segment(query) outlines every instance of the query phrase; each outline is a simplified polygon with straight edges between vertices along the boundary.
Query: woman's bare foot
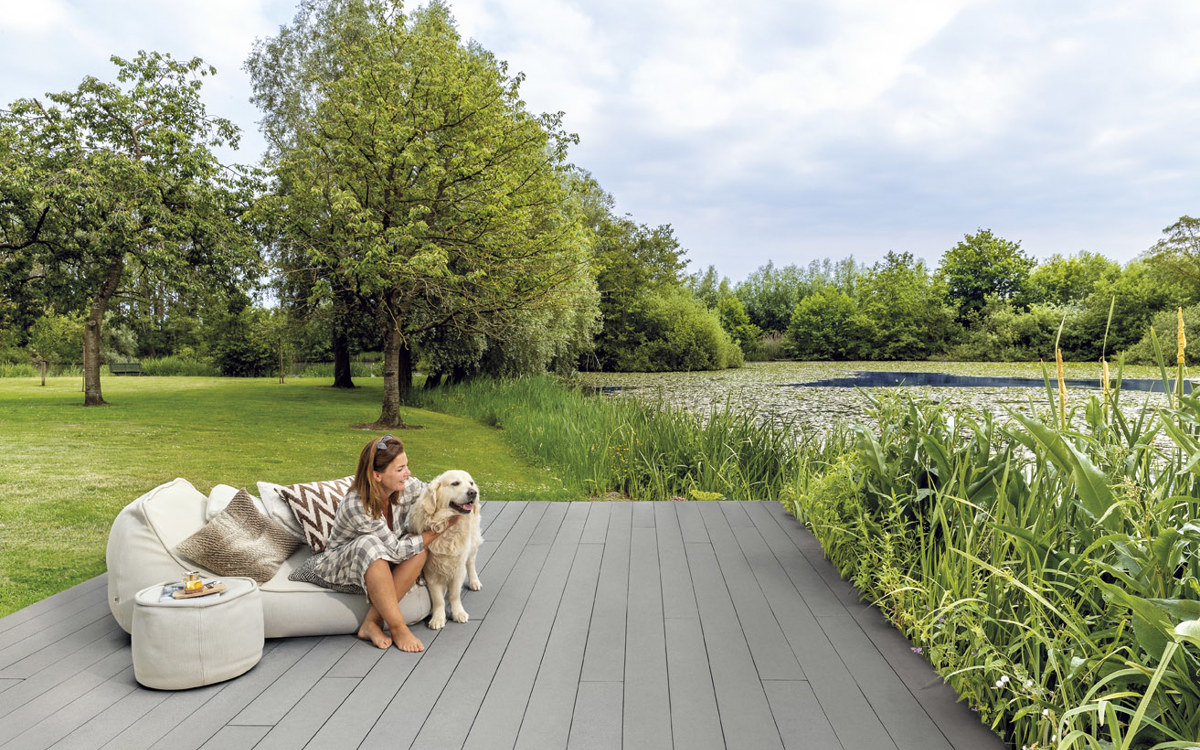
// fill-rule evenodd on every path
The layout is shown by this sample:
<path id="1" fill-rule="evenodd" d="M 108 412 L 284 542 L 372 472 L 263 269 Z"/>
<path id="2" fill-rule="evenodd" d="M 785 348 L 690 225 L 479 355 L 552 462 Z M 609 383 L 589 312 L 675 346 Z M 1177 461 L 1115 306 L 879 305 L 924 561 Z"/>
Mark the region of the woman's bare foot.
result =
<path id="1" fill-rule="evenodd" d="M 383 632 L 378 622 L 371 621 L 369 622 L 364 622 L 356 635 L 361 639 L 369 641 L 375 645 L 378 649 L 386 649 L 393 644 L 393 639 Z"/>
<path id="2" fill-rule="evenodd" d="M 420 652 L 424 651 L 424 647 L 422 643 L 405 625 L 402 630 L 392 629 L 392 636 L 395 644 L 401 651 L 410 652 Z"/>

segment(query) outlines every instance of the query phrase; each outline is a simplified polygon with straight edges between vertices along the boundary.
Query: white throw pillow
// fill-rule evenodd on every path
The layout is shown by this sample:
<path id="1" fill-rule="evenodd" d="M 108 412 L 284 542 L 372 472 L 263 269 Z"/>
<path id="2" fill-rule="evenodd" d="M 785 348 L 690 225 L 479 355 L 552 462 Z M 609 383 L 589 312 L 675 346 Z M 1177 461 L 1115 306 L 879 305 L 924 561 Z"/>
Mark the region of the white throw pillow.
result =
<path id="1" fill-rule="evenodd" d="M 209 494 L 205 512 L 206 522 L 212 521 L 214 517 L 226 509 L 230 502 L 239 491 L 239 489 L 225 484 L 217 484 L 212 489 Z M 256 510 L 264 516 L 270 516 L 266 505 L 259 499 L 247 493 Z"/>
<path id="2" fill-rule="evenodd" d="M 264 513 L 276 521 L 299 540 L 306 541 L 304 533 L 289 504 L 280 493 L 281 485 L 259 481 L 257 486 L 262 503 L 266 509 Z"/>

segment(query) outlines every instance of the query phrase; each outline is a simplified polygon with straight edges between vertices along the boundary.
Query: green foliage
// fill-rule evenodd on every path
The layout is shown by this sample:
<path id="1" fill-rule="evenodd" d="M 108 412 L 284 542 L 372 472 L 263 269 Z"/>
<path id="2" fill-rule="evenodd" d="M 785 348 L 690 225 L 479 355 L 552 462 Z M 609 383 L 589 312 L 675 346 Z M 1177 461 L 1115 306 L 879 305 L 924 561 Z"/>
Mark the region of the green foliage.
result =
<path id="1" fill-rule="evenodd" d="M 1154 331 L 1163 352 L 1172 353 L 1177 352 L 1178 336 L 1178 309 L 1161 310 L 1154 314 L 1144 337 L 1126 352 L 1126 361 L 1132 364 L 1154 364 L 1156 360 L 1150 329 Z M 1186 332 L 1200 332 L 1200 304 L 1182 309 Z M 1194 342 L 1191 342 L 1193 353 L 1184 352 L 1188 361 L 1194 363 L 1196 359 Z M 1185 341 L 1188 336 L 1185 331 Z"/>
<path id="2" fill-rule="evenodd" d="M 875 402 L 876 428 L 858 428 L 854 443 L 816 468 L 788 499 L 796 515 L 812 527 L 828 557 L 906 634 L 963 698 L 1014 747 L 1100 748 L 1194 747 L 1200 736 L 1200 613 L 1200 505 L 1193 457 L 1200 448 L 1200 400 L 1176 396 L 1177 407 L 1127 418 L 1118 408 L 1121 393 L 1114 389 L 1076 408 L 1073 421 L 1082 428 L 1062 430 L 1048 409 L 1046 419 L 1016 415 L 1004 425 L 988 414 L 956 411 L 899 395 Z"/>
<path id="3" fill-rule="evenodd" d="M 174 356 L 153 358 L 144 358 L 139 361 L 144 374 L 150 376 L 191 376 L 212 377 L 220 374 L 216 366 L 205 361 Z"/>
<path id="4" fill-rule="evenodd" d="M 1036 267 L 1030 274 L 1028 284 L 1030 302 L 1064 306 L 1083 302 L 1093 291 L 1097 283 L 1103 280 L 1111 281 L 1121 274 L 1121 266 L 1097 253 L 1082 251 L 1068 258 L 1057 253 Z"/>
<path id="5" fill-rule="evenodd" d="M 796 305 L 786 333 L 792 343 L 791 354 L 800 359 L 844 360 L 857 358 L 863 347 L 864 340 L 871 335 L 867 328 L 869 321 L 860 313 L 854 300 L 849 294 L 831 286 L 804 298 Z"/>
<path id="6" fill-rule="evenodd" d="M 759 327 L 750 322 L 749 316 L 740 300 L 731 294 L 727 294 L 718 301 L 716 310 L 723 329 L 729 334 L 747 358 L 761 355 L 763 333 Z"/>
<path id="7" fill-rule="evenodd" d="M 561 114 L 535 116 L 527 112 L 519 93 L 521 76 L 509 77 L 506 66 L 477 44 L 462 42 L 446 5 L 434 2 L 405 17 L 398 2 L 377 1 L 328 5 L 332 11 L 321 20 L 331 41 L 316 52 L 335 50 L 337 67 L 328 73 L 300 66 L 299 94 L 271 77 L 276 72 L 289 72 L 288 61 L 254 68 L 257 89 L 285 109 L 272 170 L 278 190 L 260 205 L 262 217 L 315 268 L 321 270 L 331 289 L 347 288 L 378 302 L 388 358 L 381 423 L 395 424 L 400 394 L 412 378 L 407 339 L 435 327 L 454 329 L 462 335 L 499 334 L 517 311 L 563 310 L 578 302 L 576 281 L 586 272 L 585 239 L 577 221 L 567 211 L 565 154 L 574 137 L 562 129 Z M 294 116 L 287 103 L 306 98 L 312 106 Z M 294 29 L 280 33 L 305 33 L 308 21 L 299 15 Z"/>
<path id="8" fill-rule="evenodd" d="M 1077 331 L 1081 310 L 1076 307 L 1062 307 L 1046 304 L 1035 304 L 1024 310 L 1015 309 L 1011 304 L 990 295 L 977 318 L 977 325 L 964 331 L 961 340 L 949 350 L 949 358 L 960 361 L 1055 361 L 1054 346 L 1061 325 L 1067 331 Z"/>
<path id="9" fill-rule="evenodd" d="M 740 367 L 743 363 L 742 352 L 723 328 L 716 314 L 708 309 L 685 288 L 664 288 L 656 293 L 646 293 L 635 299 L 624 317 L 628 338 L 621 341 L 608 340 L 610 348 L 605 351 L 610 370 L 646 372 L 708 370 Z"/>
<path id="10" fill-rule="evenodd" d="M 814 261 L 805 270 L 793 265 L 777 269 L 770 263 L 760 268 L 744 281 L 735 286 L 734 292 L 743 303 L 753 324 L 768 332 L 783 333 L 788 327 L 796 304 L 803 298 L 830 285 L 848 294 L 852 294 L 857 277 L 857 268 L 853 259 L 849 258 L 835 263 L 829 259 Z"/>
<path id="11" fill-rule="evenodd" d="M 1163 284 L 1145 261 L 1134 261 L 1129 264 L 1117 278 L 1100 280 L 1085 302 L 1075 328 L 1063 333 L 1068 339 L 1076 342 L 1071 353 L 1077 358 L 1094 360 L 1102 356 L 1100 351 L 1107 330 L 1107 353 L 1125 351 L 1141 340 L 1146 334 L 1150 320 L 1155 311 L 1166 309 L 1173 310 L 1183 302 L 1180 287 Z M 1109 321 L 1110 306 L 1112 310 L 1111 325 Z"/>
<path id="12" fill-rule="evenodd" d="M 598 497 L 612 491 L 640 500 L 666 500 L 672 497 L 715 498 L 754 500 L 778 497 L 820 451 L 810 441 L 798 443 L 788 432 L 759 423 L 753 415 L 724 410 L 701 416 L 662 405 L 646 405 L 631 399 L 588 396 L 547 376 L 503 381 L 482 378 L 450 389 L 413 391 L 413 397 L 424 407 L 468 417 L 503 429 L 503 437 L 538 465 L 552 468 L 570 488 Z"/>
<path id="13" fill-rule="evenodd" d="M 864 358 L 886 360 L 924 359 L 945 351 L 954 329 L 954 313 L 947 303 L 945 286 L 930 275 L 923 261 L 914 259 L 911 253 L 889 252 L 884 260 L 859 273 L 855 288 L 858 310 L 864 320 L 862 331 L 856 332 L 864 341 L 861 354 Z"/>
<path id="14" fill-rule="evenodd" d="M 973 235 L 968 235 L 943 255 L 938 271 L 946 283 L 948 298 L 958 306 L 960 318 L 968 318 L 982 310 L 988 293 L 1020 305 L 1025 305 L 1029 275 L 1037 263 L 1020 249 L 1020 243 L 1003 239 L 984 229 Z"/>
<path id="15" fill-rule="evenodd" d="M 38 363 L 54 364 L 79 361 L 81 356 L 84 319 L 83 314 L 63 315 L 49 311 L 37 319 L 29 331 L 27 348 L 31 358 Z"/>
<path id="16" fill-rule="evenodd" d="M 1162 231 L 1164 235 L 1146 254 L 1147 262 L 1153 270 L 1153 274 L 1160 282 L 1173 286 L 1182 286 L 1184 295 L 1179 303 L 1188 305 L 1200 303 L 1200 220 L 1186 215 Z"/>
<path id="17" fill-rule="evenodd" d="M 279 374 L 279 327 L 282 314 L 248 306 L 227 316 L 219 331 L 219 336 L 211 344 L 212 359 L 222 375 L 233 377 L 259 377 Z"/>
<path id="18" fill-rule="evenodd" d="M 47 101 L 21 98 L 0 112 L 0 209 L 0 278 L 18 318 L 34 304 L 67 312 L 87 310 L 89 317 L 84 333 L 85 404 L 103 403 L 99 382 L 102 328 L 109 301 L 127 286 L 132 276 L 145 273 L 174 288 L 229 281 L 255 262 L 254 249 L 237 221 L 253 185 L 220 164 L 210 149 L 237 142 L 237 130 L 229 121 L 209 116 L 200 97 L 202 79 L 215 71 L 197 58 L 183 63 L 161 53 L 140 52 L 133 60 L 111 58 L 118 69 L 116 84 L 87 77 L 76 90 L 47 95 Z M 17 291 L 7 282 L 23 274 L 26 281 Z"/>

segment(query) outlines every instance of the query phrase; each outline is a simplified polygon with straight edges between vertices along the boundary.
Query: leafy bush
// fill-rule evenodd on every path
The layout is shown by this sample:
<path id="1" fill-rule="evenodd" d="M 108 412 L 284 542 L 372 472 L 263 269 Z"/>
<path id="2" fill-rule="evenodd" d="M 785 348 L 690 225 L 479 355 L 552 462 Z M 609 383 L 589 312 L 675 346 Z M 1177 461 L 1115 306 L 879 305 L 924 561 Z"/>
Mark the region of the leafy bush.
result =
<path id="1" fill-rule="evenodd" d="M 831 286 L 802 299 L 795 307 L 787 331 L 788 337 L 792 343 L 791 354 L 800 359 L 844 360 L 858 358 L 869 322 L 859 312 L 853 298 L 845 292 Z"/>
<path id="2" fill-rule="evenodd" d="M 1177 353 L 1178 333 L 1178 309 L 1157 312 L 1151 320 L 1150 327 L 1154 330 L 1163 351 L 1169 354 Z M 1148 329 L 1146 335 L 1126 353 L 1126 361 L 1132 364 L 1154 364 L 1155 357 L 1150 333 Z M 1186 330 L 1200 331 L 1200 305 L 1181 309 Z"/>
<path id="3" fill-rule="evenodd" d="M 643 296 L 635 315 L 637 336 L 614 354 L 614 370 L 623 371 L 656 372 L 724 369 L 742 366 L 745 357 L 722 326 L 717 314 L 709 310 L 688 290 L 683 288 L 668 288 L 660 292 Z"/>

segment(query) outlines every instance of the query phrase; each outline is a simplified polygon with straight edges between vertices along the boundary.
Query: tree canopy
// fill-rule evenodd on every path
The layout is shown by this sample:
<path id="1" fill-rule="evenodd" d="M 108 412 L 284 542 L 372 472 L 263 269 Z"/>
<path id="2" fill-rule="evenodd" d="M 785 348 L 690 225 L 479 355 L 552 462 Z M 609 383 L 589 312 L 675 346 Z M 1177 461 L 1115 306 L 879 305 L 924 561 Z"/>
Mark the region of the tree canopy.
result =
<path id="1" fill-rule="evenodd" d="M 1019 300 L 1025 292 L 1029 275 L 1037 262 L 1020 249 L 1020 243 L 1004 239 L 995 235 L 989 229 L 983 229 L 972 235 L 965 235 L 963 240 L 945 253 L 939 266 L 939 271 L 945 281 L 950 299 L 958 305 L 961 318 L 980 312 L 984 308 L 987 295 L 991 294 L 1002 300 L 1010 301 Z"/>
<path id="2" fill-rule="evenodd" d="M 99 346 L 105 311 L 134 273 L 145 269 L 176 285 L 231 278 L 254 261 L 253 245 L 236 220 L 247 203 L 249 183 L 221 165 L 211 148 L 237 142 L 237 129 L 227 120 L 209 116 L 200 96 L 203 78 L 216 72 L 197 58 L 184 62 L 156 52 L 142 52 L 132 60 L 112 58 L 118 69 L 116 84 L 88 76 L 75 91 L 47 95 L 47 101 L 22 98 L 0 113 L 0 269 L 6 285 L 25 306 L 55 304 L 63 313 L 87 308 L 83 353 L 86 405 L 102 404 Z"/>
<path id="3" fill-rule="evenodd" d="M 521 76 L 510 77 L 504 64 L 479 45 L 461 41 L 447 6 L 436 1 L 406 17 L 398 2 L 332 3 L 330 7 L 346 11 L 324 15 L 337 49 L 337 71 L 302 79 L 315 100 L 305 111 L 306 123 L 274 141 L 279 151 L 273 172 L 278 189 L 268 205 L 294 223 L 329 222 L 324 234 L 337 240 L 304 244 L 303 257 L 374 301 L 385 338 L 385 389 L 380 425 L 399 425 L 401 393 L 412 385 L 411 337 L 438 326 L 465 335 L 490 335 L 513 320 L 507 313 L 570 306 L 580 291 L 574 282 L 586 268 L 586 247 L 578 224 L 566 209 L 565 157 L 574 137 L 561 128 L 561 113 L 535 116 L 527 112 L 519 95 Z M 317 233 L 293 227 L 291 238 Z"/>

